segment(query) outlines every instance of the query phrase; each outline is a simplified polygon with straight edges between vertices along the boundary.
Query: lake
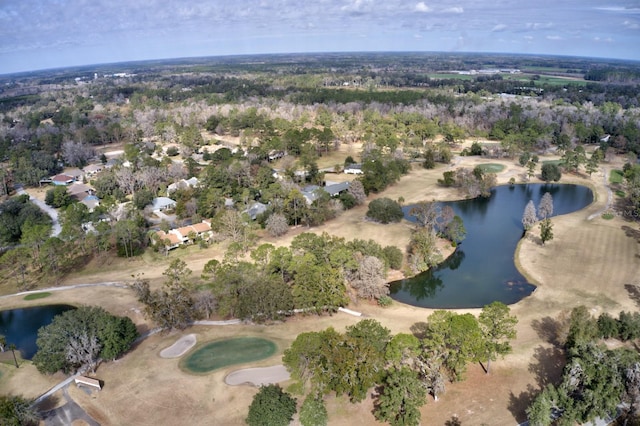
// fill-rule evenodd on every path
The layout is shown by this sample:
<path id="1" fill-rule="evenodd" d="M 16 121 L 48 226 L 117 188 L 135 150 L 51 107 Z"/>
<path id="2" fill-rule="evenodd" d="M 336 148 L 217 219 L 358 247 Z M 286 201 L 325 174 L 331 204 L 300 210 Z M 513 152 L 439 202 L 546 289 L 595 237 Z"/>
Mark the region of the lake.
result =
<path id="1" fill-rule="evenodd" d="M 8 344 L 14 343 L 20 351 L 22 358 L 27 359 L 31 359 L 37 350 L 36 342 L 38 330 L 43 326 L 50 324 L 55 316 L 76 307 L 68 305 L 47 305 L 0 311 L 0 334 L 4 335 Z"/>
<path id="2" fill-rule="evenodd" d="M 452 207 L 456 214 L 462 218 L 467 232 L 466 237 L 453 254 L 436 268 L 408 279 L 392 282 L 390 286 L 390 295 L 394 300 L 414 306 L 443 309 L 482 307 L 494 301 L 512 304 L 531 294 L 535 288 L 517 269 L 514 263 L 514 255 L 516 247 L 523 234 L 522 218 L 525 206 L 532 199 L 537 207 L 544 192 L 550 192 L 554 202 L 554 216 L 570 213 L 582 209 L 593 202 L 593 193 L 588 187 L 564 184 L 525 184 L 527 185 L 500 186 L 493 188 L 491 197 L 440 203 Z M 407 215 L 412 206 L 407 206 L 403 208 L 406 219 L 413 220 Z M 540 233 L 537 224 L 533 232 Z"/>

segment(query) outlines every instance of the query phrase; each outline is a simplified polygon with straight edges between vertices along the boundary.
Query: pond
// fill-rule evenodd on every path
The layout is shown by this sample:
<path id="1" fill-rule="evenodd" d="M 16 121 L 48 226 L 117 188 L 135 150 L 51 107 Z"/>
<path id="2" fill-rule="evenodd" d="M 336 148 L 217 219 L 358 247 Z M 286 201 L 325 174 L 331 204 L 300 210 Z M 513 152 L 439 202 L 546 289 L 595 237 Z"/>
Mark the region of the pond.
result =
<path id="1" fill-rule="evenodd" d="M 55 316 L 75 307 L 68 305 L 47 305 L 45 306 L 40 306 L 0 311 L 0 334 L 4 335 L 8 344 L 15 344 L 24 359 L 31 359 L 37 350 L 36 342 L 38 330 L 43 326 L 50 324 Z"/>
<path id="2" fill-rule="evenodd" d="M 453 254 L 436 268 L 411 278 L 390 283 L 390 296 L 395 300 L 414 306 L 443 309 L 482 307 L 494 301 L 512 304 L 531 294 L 535 288 L 517 269 L 514 263 L 514 255 L 516 247 L 523 234 L 522 218 L 525 206 L 532 199 L 537 207 L 544 192 L 550 192 L 554 202 L 554 216 L 570 213 L 582 209 L 593 202 L 593 193 L 588 187 L 564 184 L 527 184 L 493 187 L 491 197 L 441 203 L 451 206 L 462 219 L 467 232 L 466 237 Z M 411 207 L 407 205 L 404 209 L 406 219 L 412 220 L 407 214 Z"/>

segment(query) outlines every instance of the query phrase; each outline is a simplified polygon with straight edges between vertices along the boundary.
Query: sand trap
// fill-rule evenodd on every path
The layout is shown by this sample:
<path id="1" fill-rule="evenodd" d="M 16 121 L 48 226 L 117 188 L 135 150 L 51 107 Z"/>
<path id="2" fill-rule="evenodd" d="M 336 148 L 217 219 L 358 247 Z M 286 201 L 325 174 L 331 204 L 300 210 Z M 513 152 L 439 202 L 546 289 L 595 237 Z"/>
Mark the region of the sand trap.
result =
<path id="1" fill-rule="evenodd" d="M 290 374 L 283 365 L 276 365 L 276 366 L 257 368 L 249 368 L 235 371 L 229 374 L 225 378 L 225 383 L 229 385 L 250 385 L 257 386 L 282 382 L 290 379 Z"/>
<path id="2" fill-rule="evenodd" d="M 179 357 L 183 355 L 196 344 L 196 334 L 190 334 L 184 336 L 180 338 L 171 346 L 165 349 L 160 352 L 160 356 L 163 358 L 175 358 Z"/>

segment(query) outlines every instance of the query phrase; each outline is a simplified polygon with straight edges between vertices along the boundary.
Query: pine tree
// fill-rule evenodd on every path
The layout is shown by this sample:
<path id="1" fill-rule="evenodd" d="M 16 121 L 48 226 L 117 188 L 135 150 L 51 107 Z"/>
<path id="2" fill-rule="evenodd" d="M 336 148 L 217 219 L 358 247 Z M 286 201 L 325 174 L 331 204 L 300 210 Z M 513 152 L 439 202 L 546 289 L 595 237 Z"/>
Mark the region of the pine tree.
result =
<path id="1" fill-rule="evenodd" d="M 540 237 L 543 245 L 544 243 L 553 239 L 552 223 L 550 219 L 548 218 L 547 218 L 540 222 Z"/>
<path id="2" fill-rule="evenodd" d="M 541 219 L 545 219 L 551 217 L 553 214 L 553 200 L 552 195 L 548 192 L 546 192 L 541 199 L 538 208 L 538 217 Z"/>

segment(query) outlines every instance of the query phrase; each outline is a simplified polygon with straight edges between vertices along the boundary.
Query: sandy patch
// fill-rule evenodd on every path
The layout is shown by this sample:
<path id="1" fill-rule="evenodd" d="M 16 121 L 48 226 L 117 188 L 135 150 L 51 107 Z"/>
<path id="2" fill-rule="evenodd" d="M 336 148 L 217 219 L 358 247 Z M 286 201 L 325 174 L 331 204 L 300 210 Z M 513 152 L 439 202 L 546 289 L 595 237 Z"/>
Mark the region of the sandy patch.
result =
<path id="1" fill-rule="evenodd" d="M 262 386 L 260 385 L 279 383 L 290 379 L 290 374 L 283 365 L 276 365 L 276 366 L 257 368 L 249 368 L 233 371 L 225 377 L 225 383 L 232 386 L 243 385 Z"/>
<path id="2" fill-rule="evenodd" d="M 180 338 L 172 345 L 164 349 L 159 353 L 162 358 L 175 358 L 179 357 L 183 355 L 196 344 L 197 339 L 195 334 L 188 334 Z"/>

